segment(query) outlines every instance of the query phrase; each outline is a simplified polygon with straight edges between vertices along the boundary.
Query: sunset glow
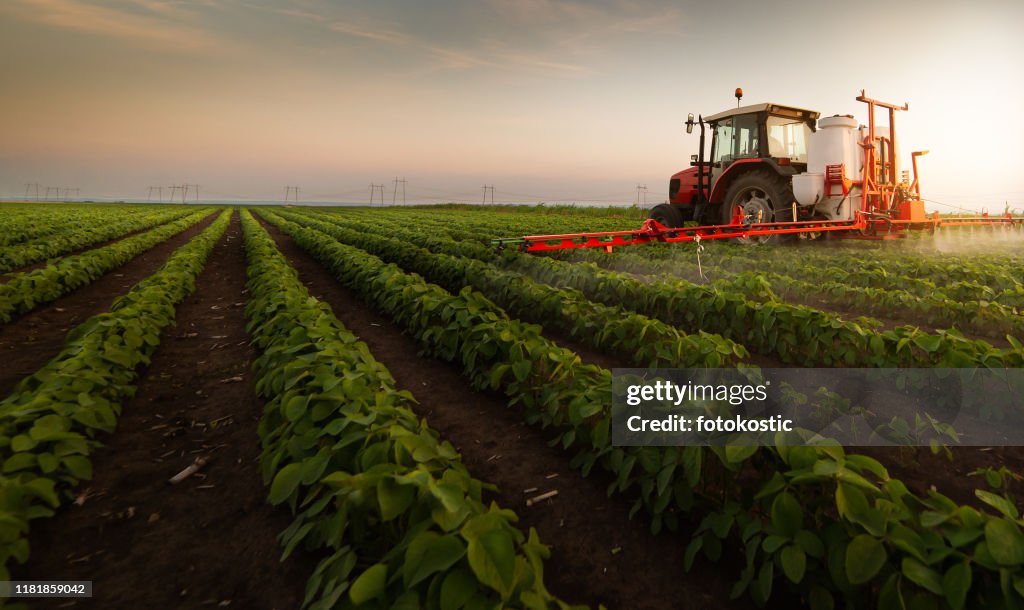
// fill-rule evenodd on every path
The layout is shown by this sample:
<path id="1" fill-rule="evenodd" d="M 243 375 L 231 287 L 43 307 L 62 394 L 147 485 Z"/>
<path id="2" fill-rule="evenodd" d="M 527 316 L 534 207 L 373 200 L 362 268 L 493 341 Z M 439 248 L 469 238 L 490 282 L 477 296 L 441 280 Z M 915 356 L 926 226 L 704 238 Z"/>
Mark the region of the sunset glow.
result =
<path id="1" fill-rule="evenodd" d="M 0 5 L 0 78 L 4 91 L 0 121 L 0 196 L 22 198 L 29 183 L 80 188 L 82 197 L 144 199 L 150 185 L 201 184 L 203 199 L 280 199 L 286 185 L 301 184 L 303 199 L 365 202 L 370 182 L 383 183 L 390 203 L 394 176 L 406 176 L 409 201 L 480 200 L 482 183 L 495 184 L 497 201 L 584 200 L 629 203 L 636 198 L 636 184 L 647 184 L 649 202 L 665 200 L 669 175 L 686 166 L 698 143 L 682 129 L 688 112 L 710 114 L 733 106 L 733 88 L 743 86 L 746 103 L 771 101 L 864 118 L 864 106 L 853 100 L 862 88 L 874 98 L 911 105 L 898 119 L 901 151 L 931 150 L 921 163 L 924 198 L 976 208 L 1024 207 L 1015 154 L 1024 134 L 1020 118 L 1023 4 L 1011 1 L 832 4 L 732 2 L 710 5 L 642 0 L 482 2 L 181 1 L 9 0 Z"/>

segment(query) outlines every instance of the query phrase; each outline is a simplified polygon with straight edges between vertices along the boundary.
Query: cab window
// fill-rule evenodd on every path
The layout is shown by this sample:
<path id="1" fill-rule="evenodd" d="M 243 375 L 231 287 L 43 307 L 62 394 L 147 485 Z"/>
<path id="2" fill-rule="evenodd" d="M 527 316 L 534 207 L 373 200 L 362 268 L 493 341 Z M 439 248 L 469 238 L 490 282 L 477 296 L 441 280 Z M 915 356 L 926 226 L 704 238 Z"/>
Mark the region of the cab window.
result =
<path id="1" fill-rule="evenodd" d="M 712 156 L 712 162 L 727 164 L 736 159 L 759 157 L 759 129 L 756 115 L 741 115 L 721 120 L 715 127 L 715 149 Z"/>
<path id="2" fill-rule="evenodd" d="M 714 147 L 712 158 L 712 162 L 730 162 L 733 158 L 733 134 L 732 119 L 725 119 L 716 124 L 715 128 Z"/>
<path id="3" fill-rule="evenodd" d="M 811 131 L 810 127 L 803 121 L 783 117 L 769 116 L 766 121 L 769 156 L 779 158 L 788 158 L 795 162 L 802 163 L 807 163 L 807 144 Z"/>
<path id="4" fill-rule="evenodd" d="M 734 117 L 734 134 L 735 138 L 734 151 L 734 158 L 750 158 L 759 156 L 758 141 L 758 123 L 756 115 L 743 115 Z"/>

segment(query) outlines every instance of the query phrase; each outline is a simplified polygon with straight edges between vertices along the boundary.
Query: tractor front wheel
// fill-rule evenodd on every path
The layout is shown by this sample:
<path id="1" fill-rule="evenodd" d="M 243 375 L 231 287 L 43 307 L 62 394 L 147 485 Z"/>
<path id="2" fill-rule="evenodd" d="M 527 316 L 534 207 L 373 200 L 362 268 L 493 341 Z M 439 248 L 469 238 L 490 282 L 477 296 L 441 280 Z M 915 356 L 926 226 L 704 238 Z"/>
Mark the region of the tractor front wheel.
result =
<path id="1" fill-rule="evenodd" d="M 678 228 L 683 226 L 684 220 L 682 212 L 674 206 L 670 204 L 659 204 L 652 209 L 648 217 L 669 228 Z"/>
<path id="2" fill-rule="evenodd" d="M 729 186 L 722 208 L 722 224 L 730 224 L 738 207 L 746 223 L 768 223 L 778 220 L 789 220 L 791 206 L 794 198 L 790 181 L 768 170 L 758 170 L 745 173 L 734 180 Z M 779 243 L 786 235 L 765 235 L 755 237 L 734 239 L 737 243 L 752 244 Z"/>

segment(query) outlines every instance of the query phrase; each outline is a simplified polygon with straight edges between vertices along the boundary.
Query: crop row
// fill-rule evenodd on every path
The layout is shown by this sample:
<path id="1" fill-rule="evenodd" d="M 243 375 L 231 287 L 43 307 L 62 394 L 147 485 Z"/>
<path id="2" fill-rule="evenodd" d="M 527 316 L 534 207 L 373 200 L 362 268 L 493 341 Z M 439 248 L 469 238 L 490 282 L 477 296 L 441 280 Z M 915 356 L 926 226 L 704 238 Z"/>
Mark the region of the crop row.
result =
<path id="1" fill-rule="evenodd" d="M 81 254 L 65 257 L 47 266 L 28 272 L 12 274 L 11 279 L 0 286 L 0 322 L 6 323 L 42 304 L 50 302 L 65 294 L 89 284 L 106 273 L 123 265 L 139 254 L 183 231 L 199 222 L 211 213 L 206 209 L 157 227 L 148 231 L 116 242 L 104 247 L 90 250 Z"/>
<path id="2" fill-rule="evenodd" d="M 637 508 L 645 506 L 657 524 L 676 525 L 682 514 L 705 515 L 686 554 L 690 564 L 699 552 L 715 561 L 724 547 L 738 544 L 745 550 L 745 565 L 733 595 L 749 594 L 756 602 L 764 603 L 778 584 L 789 587 L 813 608 L 855 607 L 1013 607 L 1022 601 L 1024 538 L 1016 510 L 1007 498 L 979 491 L 979 498 L 1000 512 L 994 515 L 956 504 L 933 490 L 924 498 L 912 494 L 876 461 L 832 447 L 625 448 L 611 446 L 608 437 L 610 391 L 608 373 L 567 359 L 534 335 L 517 340 L 531 344 L 526 362 L 505 345 L 518 339 L 496 313 L 471 309 L 474 295 L 466 290 L 454 297 L 361 251 L 336 243 L 326 235 L 265 212 L 266 216 L 325 264 L 339 280 L 379 306 L 418 338 L 431 354 L 461 361 L 468 375 L 482 385 L 489 379 L 525 409 L 527 419 L 558 428 L 563 446 L 579 451 L 573 461 L 585 474 L 597 464 L 617 478 L 610 491 L 640 490 Z M 506 386 L 507 371 L 517 368 L 513 387 Z M 434 313 L 446 299 L 452 313 Z"/>
<path id="3" fill-rule="evenodd" d="M 704 253 L 700 260 L 701 269 L 710 279 L 727 278 L 739 272 L 774 273 L 812 284 L 842 285 L 854 293 L 863 288 L 865 293 L 875 293 L 879 290 L 892 291 L 895 296 L 889 297 L 890 302 L 896 299 L 907 304 L 910 309 L 926 310 L 937 304 L 952 301 L 971 303 L 966 307 L 983 310 L 993 305 L 991 316 L 1001 317 L 1010 312 L 1005 309 L 1024 307 L 1024 285 L 1002 282 L 1007 287 L 995 289 L 973 279 L 946 282 L 901 275 L 874 264 L 868 265 L 834 256 L 821 261 L 809 261 L 801 254 L 795 257 L 792 248 L 786 253 L 775 250 L 773 255 L 762 256 L 759 248 L 752 248 L 746 257 L 720 256 L 721 247 Z M 585 250 L 576 250 L 553 253 L 555 258 L 572 262 L 592 262 L 604 268 L 643 274 L 668 273 L 685 277 L 697 277 L 699 273 L 696 253 L 691 248 L 677 247 L 674 255 L 655 259 L 642 255 L 652 248 L 645 247 L 608 253 Z M 772 256 L 788 256 L 785 266 L 776 265 Z"/>
<path id="4" fill-rule="evenodd" d="M 0 273 L 16 269 L 98 243 L 117 238 L 129 233 L 167 222 L 193 213 L 193 209 L 164 209 L 144 215 L 133 217 L 116 222 L 111 222 L 75 229 L 69 232 L 45 237 L 32 241 L 0 248 Z"/>
<path id="5" fill-rule="evenodd" d="M 691 331 L 704 330 L 732 340 L 752 351 L 803 366 L 847 366 L 880 367 L 914 366 L 985 367 L 1021 366 L 1024 362 L 1024 350 L 1017 344 L 1005 349 L 998 349 L 985 342 L 968 340 L 955 331 L 942 331 L 932 334 L 913 327 L 900 327 L 882 332 L 868 329 L 813 308 L 774 301 L 754 302 L 739 293 L 722 291 L 680 280 L 664 280 L 646 283 L 624 274 L 601 269 L 590 263 L 569 263 L 549 258 L 507 252 L 500 256 L 486 246 L 472 242 L 457 242 L 448 238 L 428 236 L 414 231 L 369 223 L 351 225 L 367 232 L 386 233 L 436 251 L 475 257 L 523 273 L 544 283 L 575 288 L 594 301 L 615 304 Z"/>
<path id="6" fill-rule="evenodd" d="M 403 241 L 349 229 L 302 215 L 281 213 L 280 216 L 325 233 L 345 243 L 349 243 L 416 273 L 454 292 L 472 286 L 521 319 L 555 327 L 605 352 L 629 358 L 637 367 L 712 367 L 733 366 L 747 354 L 745 348 L 731 341 L 706 333 L 687 335 L 664 323 L 626 310 L 622 307 L 593 303 L 577 290 L 557 288 L 535 282 L 524 276 L 497 269 L 479 260 L 431 252 Z"/>
<path id="7" fill-rule="evenodd" d="M 750 249 L 733 247 L 729 244 L 715 244 L 706 248 L 705 258 L 714 266 L 721 266 L 727 269 L 756 271 L 779 261 L 799 261 L 808 272 L 815 269 L 820 273 L 835 274 L 835 279 L 856 281 L 865 286 L 886 288 L 893 287 L 920 290 L 962 283 L 984 285 L 997 292 L 1019 286 L 1020 280 L 1013 270 L 1022 262 L 1020 256 L 987 252 L 982 256 L 967 254 L 956 254 L 903 247 L 898 244 L 888 243 L 877 248 L 835 247 L 826 248 L 808 244 L 794 248 L 789 246 L 766 246 Z M 663 248 L 656 257 L 668 261 L 693 262 L 693 246 Z M 629 249 L 629 254 L 649 259 L 658 251 L 646 248 Z"/>
<path id="8" fill-rule="evenodd" d="M 1024 339 L 1024 317 L 1015 308 L 984 300 L 954 300 L 942 295 L 916 296 L 901 290 L 857 287 L 834 281 L 819 283 L 796 279 L 789 276 L 770 272 L 745 272 L 741 274 L 730 274 L 723 281 L 738 287 L 751 282 L 754 278 L 768 284 L 771 290 L 784 299 L 814 297 L 834 306 L 853 309 L 865 315 L 872 315 L 884 318 L 894 316 L 941 328 L 952 326 L 960 330 L 990 337 L 1001 338 L 1008 334 Z"/>
<path id="9" fill-rule="evenodd" d="M 0 220 L 0 246 L 7 246 L 69 231 L 79 228 L 94 226 L 109 223 L 111 211 L 115 210 L 120 217 L 130 217 L 144 212 L 151 213 L 154 209 L 141 206 L 124 206 L 64 205 L 56 207 L 51 204 L 3 204 L 3 214 Z"/>
<path id="10" fill-rule="evenodd" d="M 892 288 L 864 287 L 829 277 L 828 269 L 823 272 L 813 265 L 796 260 L 788 262 L 782 273 L 764 269 L 756 271 L 732 271 L 707 265 L 703 267 L 703 273 L 720 290 L 742 293 L 758 301 L 777 295 L 785 299 L 792 297 L 799 299 L 816 298 L 833 305 L 845 308 L 853 307 L 862 314 L 884 317 L 900 316 L 941 328 L 953 325 L 960 329 L 991 337 L 1001 337 L 1009 333 L 1024 338 L 1024 319 L 1016 309 L 981 297 L 985 293 L 979 288 L 971 299 L 953 299 L 937 290 L 920 296 L 904 290 Z M 697 264 L 683 266 L 674 260 L 654 261 L 626 254 L 609 256 L 605 253 L 592 253 L 585 257 L 555 257 L 561 260 L 590 260 L 602 268 L 645 275 L 664 272 L 690 279 L 698 279 Z"/>
<path id="11" fill-rule="evenodd" d="M 773 271 L 814 283 L 833 282 L 868 288 L 898 289 L 920 297 L 978 302 L 983 309 L 986 301 L 1024 309 L 1024 288 L 1014 270 L 1024 261 L 1021 257 L 985 251 L 984 256 L 953 255 L 942 252 L 922 252 L 902 244 L 888 242 L 884 245 L 855 242 L 824 248 L 809 244 L 800 248 L 765 246 L 754 248 L 739 248 L 730 244 L 710 242 L 705 247 L 702 264 L 712 277 L 719 277 L 723 271 Z M 326 211 L 321 215 L 399 227 L 414 227 L 428 232 L 487 244 L 491 238 L 581 231 L 586 229 L 573 217 L 512 218 L 489 209 L 459 214 L 432 210 L 346 209 L 340 212 Z M 697 276 L 696 256 L 691 244 L 656 245 L 619 249 L 611 254 L 590 250 L 561 251 L 555 256 L 566 260 L 595 262 L 603 267 L 621 270 L 658 271 Z M 942 267 L 928 278 L 920 276 L 922 261 L 931 261 Z M 900 272 L 897 267 L 908 257 L 917 260 L 911 272 Z M 590 229 L 631 229 L 637 227 L 627 223 Z M 991 276 L 993 287 L 978 280 L 978 272 Z M 958 269 L 963 279 L 951 280 L 948 268 Z M 792 263 L 799 264 L 799 272 L 793 269 Z M 786 265 L 776 264 L 785 259 Z"/>
<path id="12" fill-rule="evenodd" d="M 300 544 L 324 555 L 307 585 L 306 603 L 313 608 L 513 608 L 568 608 L 545 591 L 542 560 L 549 554 L 532 528 L 527 538 L 513 525 L 517 518 L 512 511 L 483 503 L 481 496 L 486 485 L 470 476 L 454 448 L 412 412 L 413 395 L 396 389 L 394 378 L 334 316 L 327 305 L 311 297 L 271 239 L 248 213 L 243 211 L 243 227 L 249 264 L 249 330 L 263 354 L 256 360 L 257 388 L 267 401 L 259 429 L 263 445 L 261 462 L 273 504 L 287 503 L 297 516 L 282 536 L 286 556 Z"/>
<path id="13" fill-rule="evenodd" d="M 61 491 L 91 477 L 90 454 L 100 445 L 96 435 L 114 431 L 123 400 L 132 395 L 140 367 L 148 364 L 151 355 L 160 343 L 160 332 L 174 321 L 175 306 L 190 294 L 209 254 L 226 229 L 231 212 L 224 212 L 211 226 L 172 255 L 162 269 L 133 287 L 131 291 L 116 300 L 108 312 L 92 317 L 70 333 L 61 352 L 37 372 L 21 381 L 10 396 L 0 404 L 0 579 L 9 580 L 8 563 L 12 558 L 23 563 L 30 553 L 27 536 L 30 520 L 51 516 L 61 502 Z"/>
<path id="14" fill-rule="evenodd" d="M 327 211 L 326 214 L 373 221 L 385 220 L 401 226 L 461 227 L 470 231 L 475 238 L 486 242 L 493 238 L 532 234 L 546 234 L 568 232 L 630 230 L 640 227 L 641 221 L 632 219 L 593 217 L 579 217 L 555 215 L 519 216 L 476 211 L 455 213 L 420 210 L 345 209 L 339 212 Z"/>
<path id="15" fill-rule="evenodd" d="M 990 294 L 1008 293 L 1003 304 L 1016 306 L 1024 289 L 1014 271 L 1022 261 L 1020 256 L 985 252 L 984 256 L 959 255 L 911 250 L 904 244 L 875 244 L 853 243 L 827 249 L 808 245 L 795 250 L 790 247 L 737 248 L 729 244 L 708 245 L 704 263 L 711 268 L 719 265 L 732 270 L 781 270 L 775 263 L 782 260 L 791 261 L 800 261 L 806 270 L 827 268 L 828 279 L 879 288 L 898 287 L 923 296 L 939 287 L 947 296 L 957 299 L 993 299 Z M 371 213 L 378 222 L 392 219 L 395 224 L 412 224 L 446 232 L 457 239 L 471 239 L 483 242 L 495 237 L 511 237 L 526 234 L 572 233 L 587 230 L 635 229 L 639 226 L 610 226 L 597 229 L 582 226 L 574 218 L 508 219 L 481 210 L 471 218 L 442 213 L 407 212 L 403 210 L 345 211 L 346 216 L 368 219 Z M 672 246 L 651 246 L 629 249 L 628 254 L 641 260 L 662 259 L 692 266 L 695 260 L 692 247 L 677 244 Z M 618 256 L 593 258 L 606 253 L 587 251 L 572 251 L 564 254 L 571 257 L 592 255 L 584 260 L 616 260 Z M 819 282 L 820 277 L 802 278 Z"/>

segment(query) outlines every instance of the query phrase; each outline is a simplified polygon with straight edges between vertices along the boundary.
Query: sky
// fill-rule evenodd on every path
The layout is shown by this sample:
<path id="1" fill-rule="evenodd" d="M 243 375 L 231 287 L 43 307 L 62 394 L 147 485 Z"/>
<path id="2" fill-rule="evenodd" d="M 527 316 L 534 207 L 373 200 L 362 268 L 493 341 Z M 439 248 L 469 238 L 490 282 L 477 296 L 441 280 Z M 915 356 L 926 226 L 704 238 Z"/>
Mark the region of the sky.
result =
<path id="1" fill-rule="evenodd" d="M 862 88 L 873 98 L 911 105 L 896 121 L 902 151 L 931 150 L 920 160 L 922 195 L 931 202 L 1002 211 L 1004 201 L 1024 209 L 1024 195 L 1018 154 L 1024 135 L 1021 101 L 1024 96 L 1024 3 L 1018 0 L 807 2 L 604 0 L 382 0 L 367 2 L 320 0 L 3 0 L 0 4 L 0 197 L 24 197 L 27 185 L 76 189 L 80 197 L 146 199 L 152 186 L 198 184 L 201 199 L 283 199 L 286 185 L 299 186 L 301 200 L 369 202 L 371 183 L 384 184 L 384 202 L 402 201 L 393 180 L 404 176 L 407 202 L 483 200 L 483 184 L 494 185 L 495 201 L 583 201 L 632 203 L 641 184 L 649 203 L 666 200 L 669 176 L 687 165 L 698 143 L 683 127 L 688 112 L 708 115 L 735 106 L 734 88 L 744 88 L 744 104 L 770 101 L 866 119 L 865 105 L 854 100 Z"/>

